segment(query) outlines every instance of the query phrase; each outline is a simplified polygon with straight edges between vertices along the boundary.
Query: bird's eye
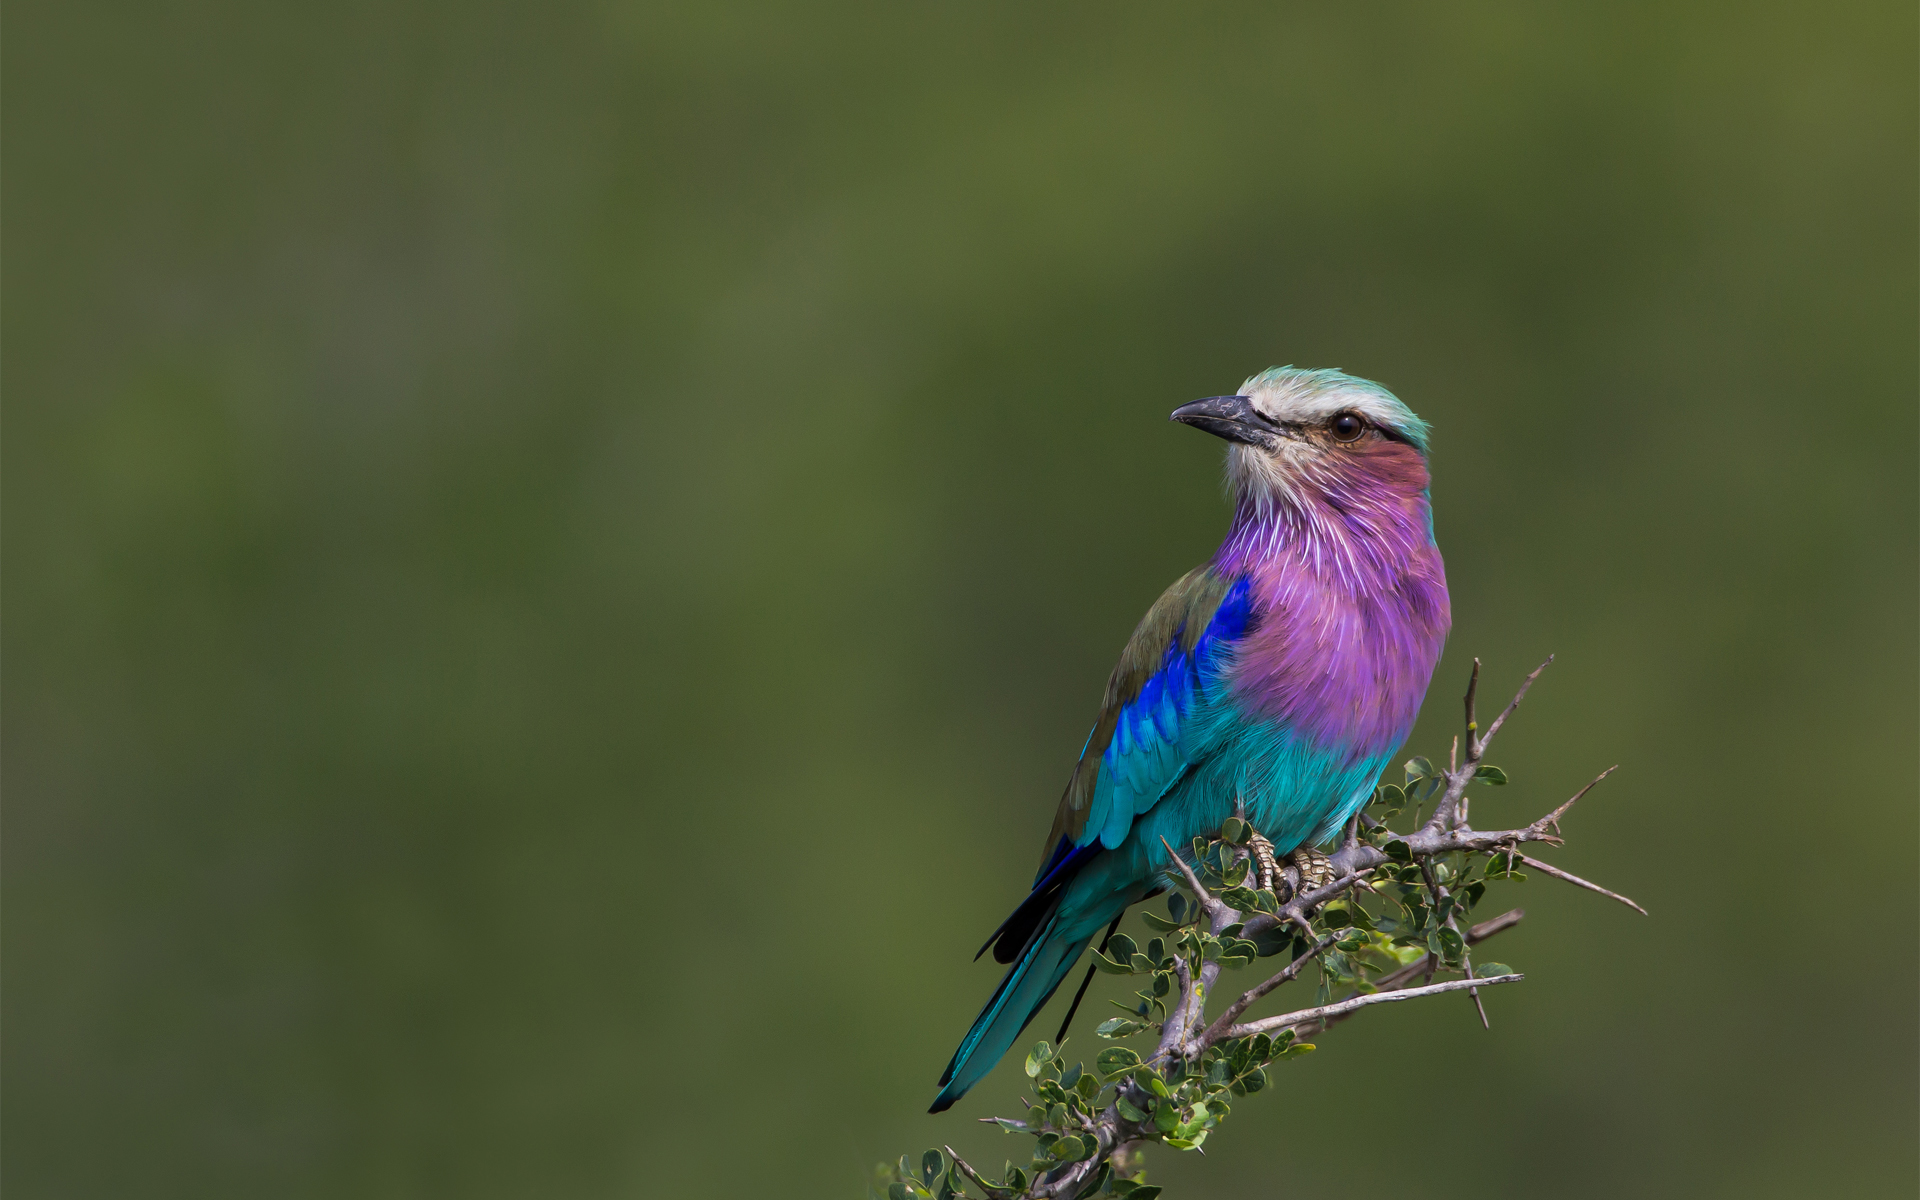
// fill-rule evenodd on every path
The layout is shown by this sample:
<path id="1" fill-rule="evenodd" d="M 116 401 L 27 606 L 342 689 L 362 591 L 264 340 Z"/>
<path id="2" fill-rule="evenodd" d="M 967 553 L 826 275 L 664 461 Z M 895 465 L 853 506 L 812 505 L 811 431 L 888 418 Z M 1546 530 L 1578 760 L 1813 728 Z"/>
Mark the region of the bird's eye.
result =
<path id="1" fill-rule="evenodd" d="M 1352 442 L 1358 439 L 1365 429 L 1365 422 L 1355 414 L 1343 413 L 1334 417 L 1329 424 L 1329 430 L 1336 441 L 1344 443 Z"/>

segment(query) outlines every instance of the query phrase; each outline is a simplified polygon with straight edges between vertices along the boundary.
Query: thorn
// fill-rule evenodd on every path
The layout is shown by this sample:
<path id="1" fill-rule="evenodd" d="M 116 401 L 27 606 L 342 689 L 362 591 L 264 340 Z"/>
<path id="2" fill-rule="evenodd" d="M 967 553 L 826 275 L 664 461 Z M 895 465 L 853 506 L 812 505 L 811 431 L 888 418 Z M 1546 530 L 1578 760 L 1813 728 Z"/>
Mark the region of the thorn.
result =
<path id="1" fill-rule="evenodd" d="M 1514 856 L 1519 862 L 1567 882 L 1610 898 L 1627 906 L 1644 915 L 1649 915 L 1645 909 L 1629 898 L 1543 862 L 1517 853 Z"/>
<path id="2" fill-rule="evenodd" d="M 1550 825 L 1556 834 L 1560 833 L 1558 821 L 1576 802 L 1582 798 L 1594 787 L 1618 769 L 1619 763 L 1604 770 L 1568 800 L 1544 817 L 1534 822 L 1532 828 L 1543 832 Z"/>

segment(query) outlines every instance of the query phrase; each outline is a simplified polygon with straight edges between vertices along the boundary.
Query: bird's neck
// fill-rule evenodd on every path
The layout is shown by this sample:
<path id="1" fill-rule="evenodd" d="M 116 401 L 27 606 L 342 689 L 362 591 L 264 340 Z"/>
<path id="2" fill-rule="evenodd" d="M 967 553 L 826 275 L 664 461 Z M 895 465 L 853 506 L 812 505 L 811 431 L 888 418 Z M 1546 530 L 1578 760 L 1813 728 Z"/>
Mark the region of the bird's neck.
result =
<path id="1" fill-rule="evenodd" d="M 1241 708 L 1358 761 L 1389 752 L 1407 737 L 1451 623 L 1444 567 L 1433 539 L 1425 461 L 1413 448 L 1393 443 L 1387 449 L 1348 454 L 1273 491 L 1239 498 L 1233 526 L 1213 561 L 1217 572 L 1250 579 L 1256 627 L 1242 643 L 1230 668 L 1232 690 Z"/>
<path id="2" fill-rule="evenodd" d="M 1433 550 L 1433 531 L 1429 493 L 1430 478 L 1424 457 L 1410 446 L 1389 442 L 1303 466 L 1276 483 L 1250 478 L 1238 491 L 1233 523 L 1214 560 L 1215 569 L 1227 575 L 1264 575 L 1282 569 L 1356 596 L 1396 590 L 1408 568 L 1417 569 Z"/>

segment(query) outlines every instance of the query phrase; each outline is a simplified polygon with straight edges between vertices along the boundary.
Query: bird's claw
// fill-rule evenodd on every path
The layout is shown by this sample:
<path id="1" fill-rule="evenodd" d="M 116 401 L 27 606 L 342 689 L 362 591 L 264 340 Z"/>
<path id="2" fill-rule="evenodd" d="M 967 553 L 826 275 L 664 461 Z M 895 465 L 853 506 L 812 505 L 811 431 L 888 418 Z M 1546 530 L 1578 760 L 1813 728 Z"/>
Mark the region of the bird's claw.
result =
<path id="1" fill-rule="evenodd" d="M 1287 864 L 1292 867 L 1298 879 L 1295 889 L 1296 895 L 1314 891 L 1332 882 L 1336 876 L 1331 859 L 1310 846 L 1304 845 L 1298 847 L 1287 856 Z"/>
<path id="2" fill-rule="evenodd" d="M 1283 857 L 1275 855 L 1273 843 L 1255 831 L 1249 840 L 1248 847 L 1254 861 L 1254 872 L 1259 889 L 1278 892 L 1282 883 L 1291 885 L 1291 896 L 1315 890 L 1333 881 L 1335 874 L 1330 858 L 1309 846 L 1302 845 Z"/>
<path id="3" fill-rule="evenodd" d="M 1251 835 L 1248 843 L 1250 852 L 1253 858 L 1258 889 L 1272 891 L 1280 877 L 1272 843 L 1256 832 Z"/>

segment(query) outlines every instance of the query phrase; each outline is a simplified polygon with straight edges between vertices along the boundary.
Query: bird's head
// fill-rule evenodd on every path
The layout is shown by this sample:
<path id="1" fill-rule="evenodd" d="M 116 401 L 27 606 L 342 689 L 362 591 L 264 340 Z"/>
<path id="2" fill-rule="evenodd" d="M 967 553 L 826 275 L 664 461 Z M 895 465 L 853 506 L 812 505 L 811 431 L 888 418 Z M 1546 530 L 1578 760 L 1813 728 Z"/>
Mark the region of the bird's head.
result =
<path id="1" fill-rule="evenodd" d="M 1428 425 L 1382 386 L 1339 371 L 1273 367 L 1248 379 L 1237 394 L 1200 399 L 1175 409 L 1170 418 L 1228 440 L 1228 477 L 1236 497 L 1263 508 L 1268 501 L 1299 497 L 1305 489 L 1339 489 L 1365 475 L 1393 488 L 1425 492 Z"/>

